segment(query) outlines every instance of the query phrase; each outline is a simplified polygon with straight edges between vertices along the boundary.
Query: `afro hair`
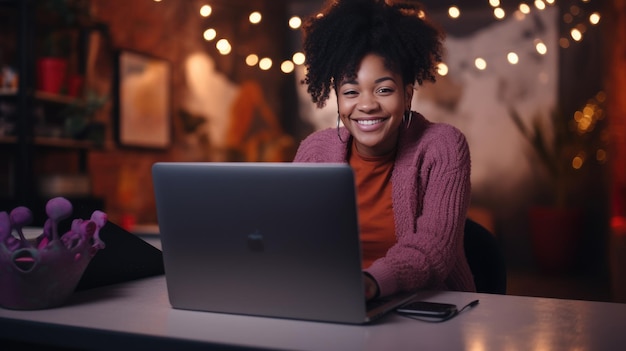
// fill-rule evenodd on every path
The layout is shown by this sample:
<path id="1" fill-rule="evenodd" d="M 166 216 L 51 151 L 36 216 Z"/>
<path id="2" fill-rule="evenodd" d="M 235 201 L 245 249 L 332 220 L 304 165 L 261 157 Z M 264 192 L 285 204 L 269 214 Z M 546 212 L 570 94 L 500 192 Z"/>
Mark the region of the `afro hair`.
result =
<path id="1" fill-rule="evenodd" d="M 387 68 L 402 75 L 404 83 L 421 84 L 425 81 L 435 81 L 436 65 L 441 61 L 444 35 L 441 30 L 426 20 L 421 7 L 404 1 L 396 4 L 382 0 L 331 0 L 326 3 L 321 13 L 310 17 L 305 22 L 303 28 L 303 48 L 306 58 L 305 64 L 307 71 L 303 83 L 308 85 L 307 90 L 318 107 L 324 106 L 334 85 L 344 78 L 353 78 L 363 57 L 371 52 L 383 57 Z"/>

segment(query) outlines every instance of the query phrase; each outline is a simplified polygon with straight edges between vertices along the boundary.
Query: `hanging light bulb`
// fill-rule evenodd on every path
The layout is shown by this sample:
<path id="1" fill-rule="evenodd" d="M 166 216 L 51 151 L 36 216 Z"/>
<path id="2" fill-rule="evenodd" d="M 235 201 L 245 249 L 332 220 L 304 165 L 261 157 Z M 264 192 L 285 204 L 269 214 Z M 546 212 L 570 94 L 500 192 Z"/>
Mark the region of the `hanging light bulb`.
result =
<path id="1" fill-rule="evenodd" d="M 519 63 L 519 56 L 514 52 L 509 52 L 507 55 L 507 61 L 511 64 L 515 65 L 515 64 Z"/>
<path id="2" fill-rule="evenodd" d="M 540 0 L 536 0 L 534 3 L 535 7 L 540 10 L 544 10 L 546 7 L 546 5 L 544 1 Z"/>
<path id="3" fill-rule="evenodd" d="M 304 64 L 305 60 L 305 55 L 301 52 L 297 52 L 292 55 L 292 60 L 296 65 L 300 65 Z"/>
<path id="4" fill-rule="evenodd" d="M 216 29 L 210 28 L 206 30 L 205 30 L 203 34 L 203 38 L 207 41 L 211 41 L 215 39 L 217 35 Z"/>
<path id="5" fill-rule="evenodd" d="M 524 14 L 526 15 L 529 14 L 531 9 L 529 5 L 525 3 L 520 3 L 519 7 L 519 11 Z"/>
<path id="6" fill-rule="evenodd" d="M 487 66 L 487 63 L 485 59 L 478 57 L 480 58 L 476 58 L 474 62 L 476 68 L 477 68 L 480 70 L 485 70 Z"/>
<path id="7" fill-rule="evenodd" d="M 257 24 L 261 22 L 262 18 L 261 12 L 255 11 L 251 13 L 250 12 L 249 19 L 250 23 L 255 24 Z"/>
<path id="8" fill-rule="evenodd" d="M 220 39 L 216 44 L 216 48 L 218 49 L 219 53 L 223 55 L 227 55 L 231 52 L 232 48 L 231 44 L 229 43 L 227 39 Z"/>
<path id="9" fill-rule="evenodd" d="M 255 54 L 250 54 L 246 57 L 245 61 L 248 66 L 255 66 L 259 61 L 259 59 L 257 55 Z"/>
<path id="10" fill-rule="evenodd" d="M 288 60 L 286 60 L 282 62 L 281 67 L 281 71 L 284 73 L 291 73 L 295 69 L 295 65 L 292 61 Z"/>
<path id="11" fill-rule="evenodd" d="M 503 8 L 498 7 L 496 8 L 495 8 L 493 12 L 495 17 L 498 19 L 502 19 L 505 18 L 506 14 Z"/>
<path id="12" fill-rule="evenodd" d="M 288 23 L 290 28 L 295 29 L 297 29 L 301 27 L 302 22 L 301 18 L 297 16 L 292 16 L 294 17 L 291 17 Z"/>
<path id="13" fill-rule="evenodd" d="M 573 28 L 570 32 L 570 34 L 573 40 L 577 41 L 581 41 L 582 39 L 582 33 L 579 29 L 575 28 Z"/>
<path id="14" fill-rule="evenodd" d="M 457 19 L 460 15 L 460 12 L 459 8 L 455 6 L 451 6 L 448 10 L 449 17 Z"/>
<path id="15" fill-rule="evenodd" d="M 437 72 L 440 76 L 445 76 L 448 74 L 449 70 L 448 66 L 445 63 L 441 62 L 439 63 L 438 63 L 436 68 Z"/>
<path id="16" fill-rule="evenodd" d="M 200 9 L 200 15 L 203 17 L 207 17 L 211 15 L 212 11 L 212 7 L 209 5 L 203 5 Z"/>
<path id="17" fill-rule="evenodd" d="M 538 53 L 542 55 L 545 55 L 547 52 L 547 48 L 546 44 L 541 41 L 542 40 L 537 39 L 536 41 L 535 39 L 535 48 Z"/>
<path id="18" fill-rule="evenodd" d="M 266 58 L 262 58 L 259 62 L 259 65 L 260 69 L 265 70 L 269 70 L 272 66 L 272 61 L 270 58 L 264 57 Z"/>

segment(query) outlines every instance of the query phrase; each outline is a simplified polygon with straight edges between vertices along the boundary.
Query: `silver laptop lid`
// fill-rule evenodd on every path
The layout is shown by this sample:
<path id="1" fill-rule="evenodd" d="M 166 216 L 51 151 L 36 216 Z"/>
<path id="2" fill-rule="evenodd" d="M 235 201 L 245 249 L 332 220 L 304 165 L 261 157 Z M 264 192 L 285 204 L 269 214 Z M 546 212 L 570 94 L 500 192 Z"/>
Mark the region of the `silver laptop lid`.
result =
<path id="1" fill-rule="evenodd" d="M 276 163 L 156 163 L 152 170 L 168 291 L 170 302 L 173 308 L 347 323 L 362 323 L 366 321 L 353 171 L 348 165 Z"/>

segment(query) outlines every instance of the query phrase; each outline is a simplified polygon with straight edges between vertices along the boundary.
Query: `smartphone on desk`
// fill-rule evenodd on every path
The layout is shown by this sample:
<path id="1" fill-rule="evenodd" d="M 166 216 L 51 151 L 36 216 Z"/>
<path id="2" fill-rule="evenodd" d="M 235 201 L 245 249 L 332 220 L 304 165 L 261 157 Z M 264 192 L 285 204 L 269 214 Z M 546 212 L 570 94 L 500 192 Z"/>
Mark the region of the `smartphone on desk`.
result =
<path id="1" fill-rule="evenodd" d="M 453 304 L 432 302 L 422 301 L 413 301 L 408 303 L 397 308 L 396 310 L 398 313 L 407 314 L 425 317 L 441 318 L 449 316 L 457 312 L 457 306 Z"/>

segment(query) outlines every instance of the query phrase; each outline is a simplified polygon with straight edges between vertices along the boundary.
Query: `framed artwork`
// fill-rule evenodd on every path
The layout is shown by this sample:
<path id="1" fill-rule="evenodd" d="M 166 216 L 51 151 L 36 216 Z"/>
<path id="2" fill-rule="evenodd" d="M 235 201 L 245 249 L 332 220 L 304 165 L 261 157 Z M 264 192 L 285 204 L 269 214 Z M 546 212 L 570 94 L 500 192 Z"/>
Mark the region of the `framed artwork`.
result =
<path id="1" fill-rule="evenodd" d="M 170 146 L 172 139 L 171 98 L 171 65 L 168 61 L 138 52 L 127 50 L 122 50 L 117 53 L 115 94 L 116 124 L 116 137 L 119 144 L 123 146 L 144 148 L 165 149 Z"/>

